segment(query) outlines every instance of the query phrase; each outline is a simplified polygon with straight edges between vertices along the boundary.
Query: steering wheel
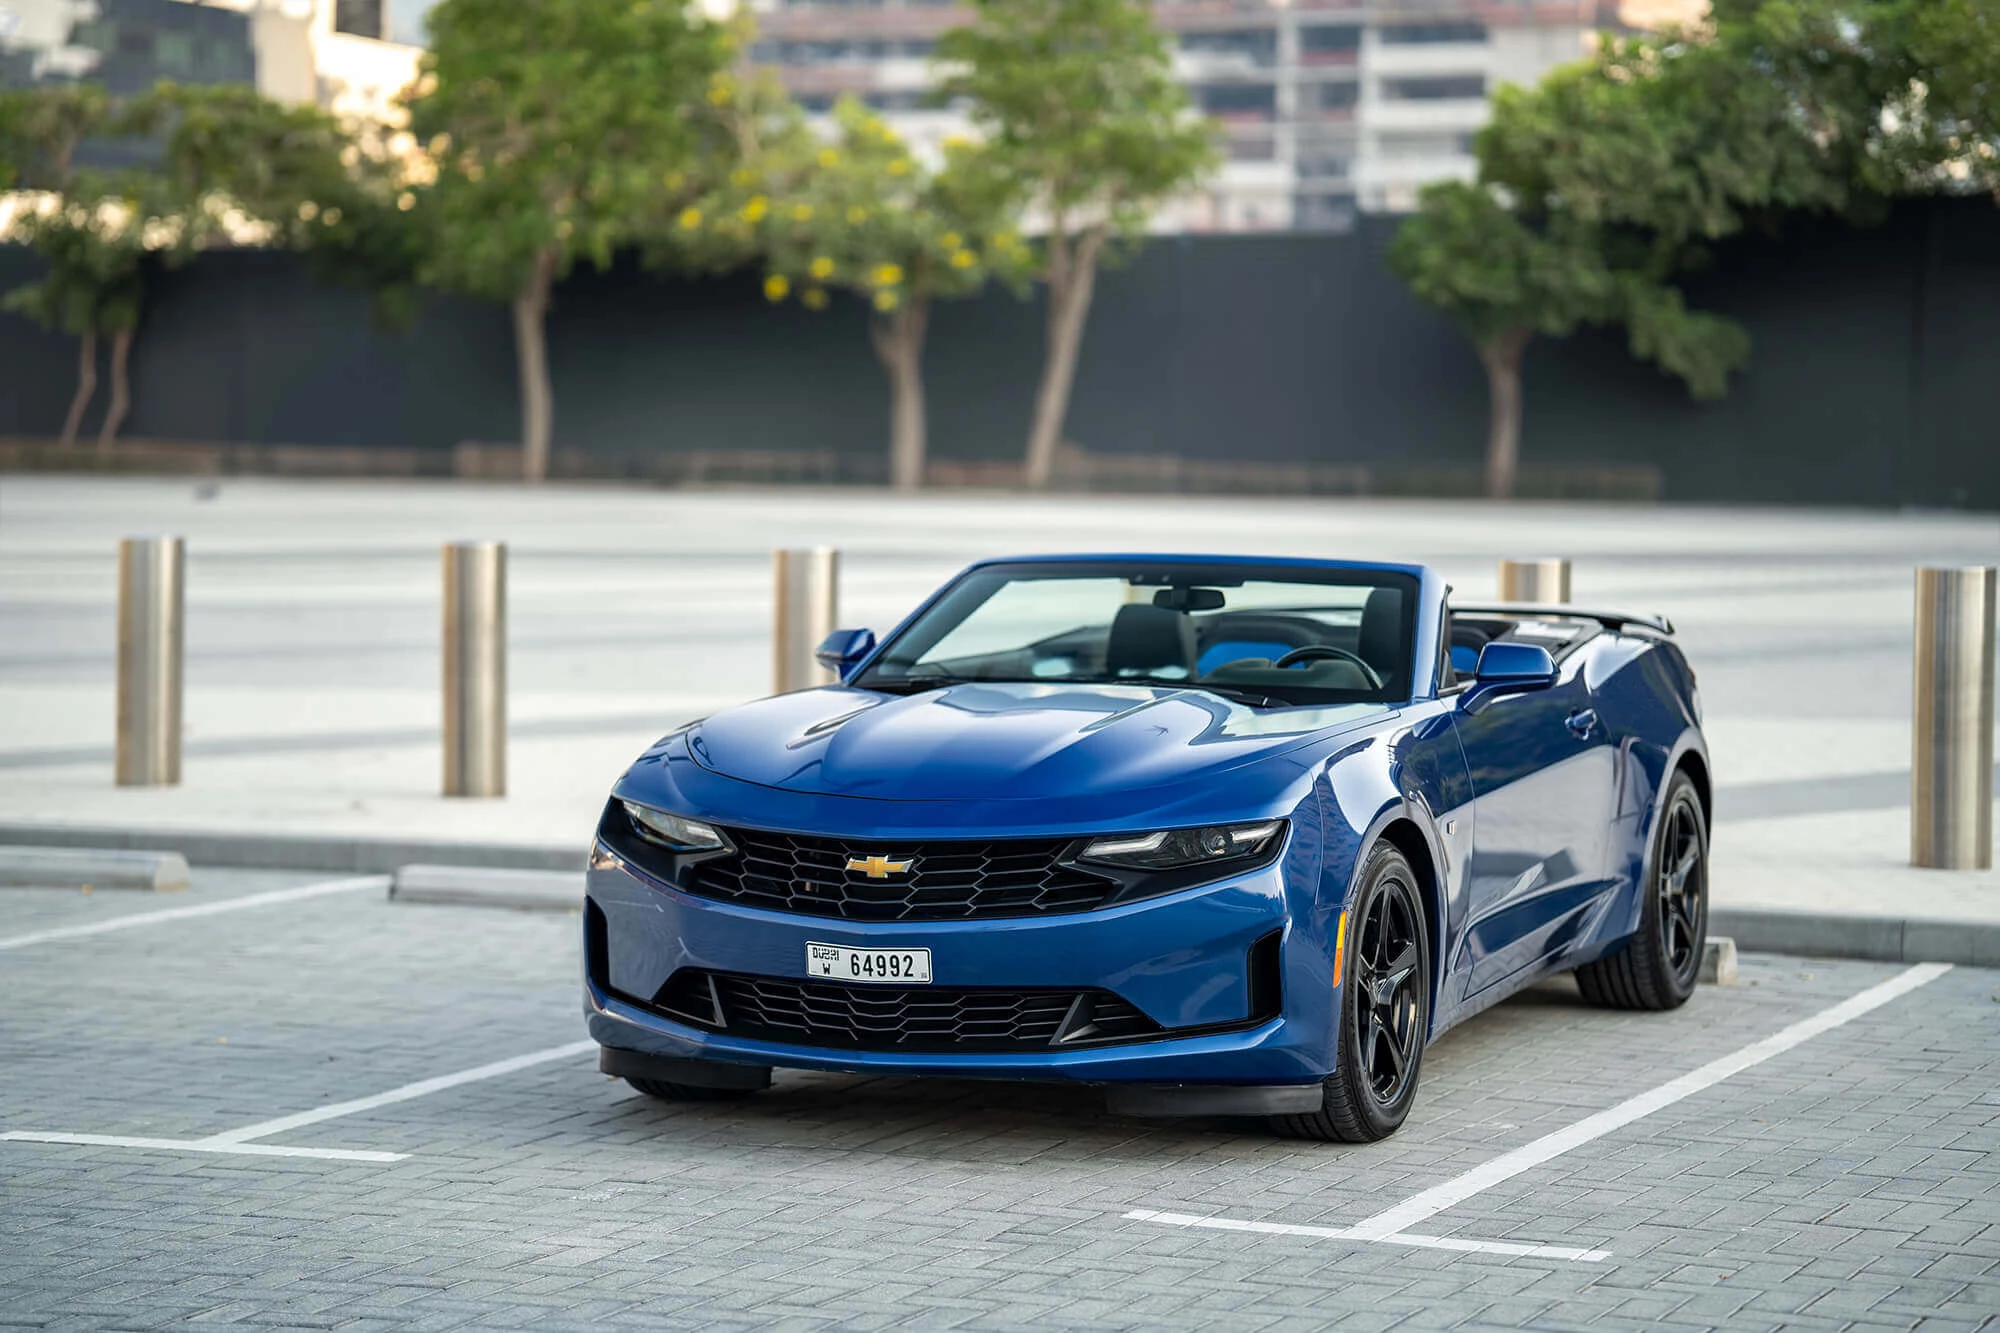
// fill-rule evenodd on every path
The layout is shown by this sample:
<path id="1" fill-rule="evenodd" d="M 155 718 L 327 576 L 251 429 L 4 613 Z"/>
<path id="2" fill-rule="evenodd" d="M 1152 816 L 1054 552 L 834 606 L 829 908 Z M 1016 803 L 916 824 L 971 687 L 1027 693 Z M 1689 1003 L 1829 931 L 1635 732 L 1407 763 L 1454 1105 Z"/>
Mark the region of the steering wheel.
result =
<path id="1" fill-rule="evenodd" d="M 1321 644 L 1310 644 L 1292 649 L 1284 654 L 1273 663 L 1274 668 L 1285 668 L 1313 659 L 1333 659 L 1349 662 L 1360 670 L 1372 689 L 1381 689 L 1383 683 L 1378 673 L 1363 659 L 1351 651 L 1331 645 Z"/>

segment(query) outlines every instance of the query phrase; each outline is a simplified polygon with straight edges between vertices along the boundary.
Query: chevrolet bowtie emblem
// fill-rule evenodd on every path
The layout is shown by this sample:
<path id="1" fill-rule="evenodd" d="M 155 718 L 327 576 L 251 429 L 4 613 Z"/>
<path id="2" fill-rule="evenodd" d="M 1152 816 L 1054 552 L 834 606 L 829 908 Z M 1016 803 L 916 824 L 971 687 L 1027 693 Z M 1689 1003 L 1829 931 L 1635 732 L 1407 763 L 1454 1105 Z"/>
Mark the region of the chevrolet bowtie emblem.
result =
<path id="1" fill-rule="evenodd" d="M 861 872 L 874 879 L 884 879 L 893 874 L 900 874 L 908 870 L 913 861 L 908 860 L 893 860 L 878 854 L 863 858 L 850 858 L 845 865 L 849 872 Z"/>

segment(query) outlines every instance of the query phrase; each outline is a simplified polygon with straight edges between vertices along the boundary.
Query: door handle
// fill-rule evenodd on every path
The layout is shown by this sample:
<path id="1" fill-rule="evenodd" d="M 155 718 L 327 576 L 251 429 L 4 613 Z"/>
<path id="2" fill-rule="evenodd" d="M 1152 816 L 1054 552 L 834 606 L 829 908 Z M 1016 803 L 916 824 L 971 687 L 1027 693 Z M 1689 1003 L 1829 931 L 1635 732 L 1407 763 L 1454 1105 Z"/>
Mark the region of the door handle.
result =
<path id="1" fill-rule="evenodd" d="M 1597 723 L 1597 715 L 1593 709 L 1585 708 L 1570 713 L 1565 720 L 1565 726 L 1579 739 L 1587 739 Z"/>

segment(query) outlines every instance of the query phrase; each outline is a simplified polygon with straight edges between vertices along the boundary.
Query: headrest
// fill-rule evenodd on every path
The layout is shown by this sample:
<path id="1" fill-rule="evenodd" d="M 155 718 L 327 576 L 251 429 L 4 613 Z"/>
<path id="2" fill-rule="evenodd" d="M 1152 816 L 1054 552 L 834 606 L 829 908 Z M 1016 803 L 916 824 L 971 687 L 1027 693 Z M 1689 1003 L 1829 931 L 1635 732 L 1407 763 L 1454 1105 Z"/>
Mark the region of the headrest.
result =
<path id="1" fill-rule="evenodd" d="M 1196 655 L 1196 637 L 1193 623 L 1185 612 L 1141 603 L 1121 606 L 1112 622 L 1106 650 L 1106 670 L 1114 674 L 1126 671 L 1148 674 L 1179 673 L 1192 677 Z"/>
<path id="2" fill-rule="evenodd" d="M 1357 654 L 1387 681 L 1400 674 L 1405 664 L 1402 660 L 1403 622 L 1403 592 L 1398 588 L 1384 587 L 1372 590 L 1365 604 L 1359 627 Z"/>

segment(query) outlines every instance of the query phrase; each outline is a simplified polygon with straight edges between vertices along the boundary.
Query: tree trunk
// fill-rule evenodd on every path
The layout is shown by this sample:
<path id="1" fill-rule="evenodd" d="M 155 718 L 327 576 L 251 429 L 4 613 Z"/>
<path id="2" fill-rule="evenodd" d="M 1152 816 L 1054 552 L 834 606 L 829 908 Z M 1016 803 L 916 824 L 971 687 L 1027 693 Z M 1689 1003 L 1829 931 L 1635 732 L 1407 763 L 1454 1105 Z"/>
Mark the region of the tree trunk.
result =
<path id="1" fill-rule="evenodd" d="M 537 254 L 527 286 L 514 298 L 513 307 L 521 406 L 522 478 L 530 483 L 546 480 L 551 450 L 553 411 L 553 393 L 548 370 L 545 321 L 557 258 L 553 247 Z"/>
<path id="2" fill-rule="evenodd" d="M 1068 408 L 1083 331 L 1093 295 L 1096 262 L 1107 232 L 1101 224 L 1085 231 L 1072 250 L 1058 220 L 1049 237 L 1048 318 L 1044 364 L 1027 451 L 1025 477 L 1028 487 L 1042 490 L 1049 486 Z"/>
<path id="3" fill-rule="evenodd" d="M 82 420 L 96 389 L 96 336 L 94 331 L 86 331 L 81 335 L 76 389 L 65 422 L 59 444 L 65 449 L 74 446 L 78 437 Z"/>
<path id="4" fill-rule="evenodd" d="M 1511 499 L 1514 493 L 1518 468 L 1523 404 L 1521 366 L 1524 352 L 1533 331 L 1519 327 L 1507 330 L 1490 343 L 1480 346 L 1480 355 L 1489 379 L 1489 429 L 1485 465 L 1485 490 L 1489 499 Z"/>
<path id="5" fill-rule="evenodd" d="M 114 330 L 111 359 L 111 395 L 105 418 L 98 437 L 97 445 L 100 451 L 108 449 L 115 439 L 128 413 L 130 404 L 129 355 L 136 329 L 128 327 Z"/>
<path id="6" fill-rule="evenodd" d="M 888 316 L 876 316 L 871 325 L 871 341 L 891 383 L 890 482 L 896 490 L 909 491 L 921 488 L 924 483 L 927 447 L 926 406 L 922 364 L 927 325 L 928 297 L 916 296 Z"/>

